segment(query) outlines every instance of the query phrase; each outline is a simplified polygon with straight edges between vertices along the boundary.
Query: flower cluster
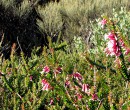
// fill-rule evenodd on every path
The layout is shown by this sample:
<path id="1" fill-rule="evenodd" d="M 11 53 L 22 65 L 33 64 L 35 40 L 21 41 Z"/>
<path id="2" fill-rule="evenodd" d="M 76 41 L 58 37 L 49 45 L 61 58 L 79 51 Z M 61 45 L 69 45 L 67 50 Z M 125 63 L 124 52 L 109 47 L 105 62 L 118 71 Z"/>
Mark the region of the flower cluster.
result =
<path id="1" fill-rule="evenodd" d="M 75 91 L 74 93 L 76 94 L 74 95 L 77 101 L 82 99 L 83 98 L 83 94 L 81 93 L 87 94 L 87 95 L 91 97 L 90 100 L 94 100 L 93 101 L 98 99 L 97 95 L 92 94 L 90 90 L 91 90 L 89 84 L 87 84 L 83 83 L 83 79 L 82 75 L 78 72 L 75 72 L 70 75 L 67 75 L 65 83 L 65 86 L 67 89 Z M 42 78 L 41 85 L 42 83 L 42 89 L 43 91 L 47 91 L 51 89 L 53 90 L 50 84 L 47 80 L 45 77 L 43 80 Z M 54 67 L 53 72 L 55 76 L 62 72 L 62 68 L 59 66 L 55 68 Z M 46 73 L 52 73 L 50 67 L 46 65 L 41 72 L 41 74 Z M 78 85 L 76 85 L 73 83 L 75 82 L 70 80 L 74 80 L 76 81 Z M 30 76 L 30 81 L 34 80 L 33 79 L 33 76 Z M 51 100 L 50 103 L 50 105 L 52 105 L 54 100 Z M 80 92 L 79 92 L 81 89 L 82 93 Z M 46 77 L 47 74 L 45 74 L 45 76 Z"/>
<path id="2" fill-rule="evenodd" d="M 33 76 L 31 74 L 30 79 L 30 81 L 33 81 Z"/>
<path id="3" fill-rule="evenodd" d="M 54 71 L 55 74 L 57 74 L 61 73 L 62 69 L 61 67 L 57 67 Z"/>
<path id="4" fill-rule="evenodd" d="M 50 70 L 49 66 L 45 66 L 41 72 L 41 74 L 45 73 L 49 73 L 50 71 Z"/>
<path id="5" fill-rule="evenodd" d="M 49 66 L 45 65 L 47 66 L 44 66 L 43 70 L 40 72 L 41 74 L 45 73 L 49 73 L 51 71 Z M 61 73 L 62 72 L 62 68 L 59 66 L 53 70 L 53 72 L 55 75 Z"/>
<path id="6" fill-rule="evenodd" d="M 105 25 L 106 25 L 107 21 L 108 20 L 104 19 L 98 24 L 100 24 L 103 29 Z"/>
<path id="7" fill-rule="evenodd" d="M 116 56 L 120 56 L 121 54 L 118 42 L 117 41 L 117 36 L 112 32 L 111 32 L 107 35 L 105 35 L 105 39 L 109 39 L 109 41 L 107 43 L 107 47 L 105 48 L 105 52 L 107 55 L 111 55 L 111 56 L 115 55 Z"/>
<path id="8" fill-rule="evenodd" d="M 127 58 L 129 57 L 124 57 L 129 54 L 130 54 L 130 48 L 127 46 L 130 44 L 127 44 L 127 39 L 122 34 L 119 28 L 117 28 L 119 27 L 115 25 L 115 21 L 111 21 L 111 19 L 108 23 L 109 26 L 108 27 L 110 31 L 111 29 L 110 33 L 106 34 L 105 36 L 105 40 L 108 40 L 107 45 L 107 47 L 105 49 L 105 53 L 108 55 L 112 56 L 116 56 L 116 58 L 114 62 L 115 63 L 115 67 L 121 68 L 119 69 L 122 71 L 120 71 L 123 77 L 127 80 L 129 80 L 130 78 L 130 76 L 128 72 L 127 71 L 127 65 L 125 63 L 125 58 Z M 108 21 L 102 20 L 101 23 L 103 25 L 105 25 L 107 22 Z M 129 59 L 127 59 L 128 62 Z"/>
<path id="9" fill-rule="evenodd" d="M 76 94 L 75 95 L 79 101 L 80 100 L 83 98 L 83 94 L 82 94 L 79 92 L 81 89 L 82 93 L 86 94 L 92 98 L 89 99 L 94 101 L 99 99 L 98 98 L 98 97 L 96 93 L 92 93 L 91 90 L 90 85 L 85 83 L 83 83 L 83 79 L 84 80 L 82 76 L 79 72 L 74 72 L 73 74 L 67 77 L 65 83 L 65 87 L 70 88 L 70 90 L 74 90 Z M 73 78 L 77 80 L 74 80 L 77 82 L 78 86 L 76 85 L 71 84 L 74 82 L 69 80 L 72 78 L 73 80 Z"/>
<path id="10" fill-rule="evenodd" d="M 126 55 L 130 54 L 130 48 L 127 47 L 124 42 L 121 38 L 119 40 L 119 37 L 117 41 L 117 36 L 113 31 L 109 32 L 111 33 L 105 34 L 104 38 L 105 36 L 105 40 L 108 40 L 107 45 L 106 49 L 105 47 L 105 52 L 107 55 L 114 56 L 120 56 L 121 54 L 121 49 L 120 51 L 121 47 L 124 51 L 124 55 Z M 103 27 L 107 24 L 107 20 L 105 19 L 104 19 L 100 22 L 101 26 L 102 27 Z"/>
<path id="11" fill-rule="evenodd" d="M 51 87 L 47 80 L 46 79 L 42 79 L 42 88 L 43 92 L 44 90 L 48 91 Z"/>
<path id="12" fill-rule="evenodd" d="M 42 86 L 42 87 L 43 92 L 44 90 L 48 91 L 51 87 L 47 80 L 46 79 L 42 79 L 42 84 L 41 82 Z M 51 71 L 49 66 L 45 65 L 47 66 L 44 66 L 43 70 L 40 72 L 41 74 L 46 73 L 45 76 L 46 78 L 47 73 L 51 73 L 49 72 Z M 53 70 L 54 75 L 56 76 L 56 74 L 58 74 L 62 72 L 62 69 L 59 65 L 57 68 Z M 32 81 L 33 77 L 34 76 L 30 76 L 30 81 Z"/>
<path id="13" fill-rule="evenodd" d="M 90 88 L 88 84 L 83 84 L 82 87 L 82 91 L 88 94 L 89 96 L 90 94 Z"/>
<path id="14" fill-rule="evenodd" d="M 82 80 L 82 77 L 80 73 L 76 72 L 77 73 L 73 73 L 73 77 L 77 80 Z"/>

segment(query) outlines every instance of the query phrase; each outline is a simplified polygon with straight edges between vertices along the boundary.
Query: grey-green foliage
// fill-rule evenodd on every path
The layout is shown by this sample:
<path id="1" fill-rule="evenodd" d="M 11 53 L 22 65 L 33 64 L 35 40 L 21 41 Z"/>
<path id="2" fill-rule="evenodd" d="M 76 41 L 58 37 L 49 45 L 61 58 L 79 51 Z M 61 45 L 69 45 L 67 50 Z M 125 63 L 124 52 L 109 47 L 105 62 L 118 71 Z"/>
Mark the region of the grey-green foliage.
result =
<path id="1" fill-rule="evenodd" d="M 129 41 L 130 39 L 130 12 L 125 9 L 127 8 L 121 7 L 121 10 L 118 12 L 116 12 L 115 8 L 113 11 L 113 19 L 116 21 L 118 21 L 119 27 L 121 31 L 123 34 L 123 36 L 128 37 Z M 128 41 L 127 41 L 125 42 L 130 42 Z"/>
<path id="2" fill-rule="evenodd" d="M 18 9 L 17 14 L 19 14 L 19 16 L 25 15 L 29 15 L 28 14 L 32 9 L 32 7 L 31 7 L 29 2 L 26 0 L 24 0 L 21 4 L 21 5 Z"/>
<path id="3" fill-rule="evenodd" d="M 37 23 L 40 29 L 42 29 L 41 31 L 45 32 L 48 36 L 54 37 L 56 33 L 60 31 L 62 28 L 63 24 L 61 16 L 59 11 L 61 7 L 60 8 L 60 4 L 54 3 L 50 3 L 50 4 L 44 7 L 40 7 L 39 5 L 38 10 L 38 12 L 42 18 L 43 21 L 42 22 L 39 20 L 37 20 Z"/>
<path id="4" fill-rule="evenodd" d="M 67 29 L 66 28 L 66 33 L 68 33 L 67 36 L 73 38 L 73 36 L 77 36 L 77 37 L 81 36 L 83 38 L 87 39 L 87 45 L 90 41 L 91 33 L 92 33 L 90 27 L 91 27 L 90 24 L 90 20 L 92 20 L 98 17 L 103 13 L 105 13 L 109 15 L 109 17 L 112 13 L 112 9 L 115 7 L 116 9 L 120 9 L 120 6 L 126 6 L 127 8 L 128 2 L 127 0 L 120 1 L 118 0 L 113 1 L 111 0 L 106 0 L 104 3 L 104 0 L 81 0 L 83 1 L 76 0 L 72 0 L 69 2 L 66 0 L 67 1 L 63 3 L 71 3 L 67 5 L 64 5 L 64 9 L 66 10 L 61 12 L 66 12 L 61 15 L 66 14 L 65 20 L 69 22 L 66 23 L 69 25 Z M 70 7 L 72 8 L 69 8 Z M 71 25 L 73 26 L 70 26 Z M 70 34 L 71 33 L 73 34 Z"/>
<path id="5" fill-rule="evenodd" d="M 89 20 L 92 19 L 93 19 L 99 16 L 103 13 L 110 14 L 112 13 L 112 9 L 114 8 L 118 9 L 122 6 L 129 8 L 129 1 L 127 0 L 104 0 L 106 1 L 102 0 L 62 0 L 58 3 L 49 3 L 45 8 L 43 7 L 38 8 L 37 12 L 38 11 L 43 21 L 39 21 L 39 19 L 37 23 L 39 25 L 40 29 L 41 30 L 49 35 L 53 36 L 57 33 L 62 30 L 62 34 L 64 38 L 70 41 L 72 41 L 74 36 L 80 37 L 79 36 L 87 37 L 88 35 L 88 29 L 85 29 L 89 27 Z"/>
<path id="6" fill-rule="evenodd" d="M 2 5 L 7 8 L 12 7 L 14 7 L 15 0 L 1 0 L 0 3 Z"/>
<path id="7" fill-rule="evenodd" d="M 14 15 L 16 16 L 20 16 L 20 17 L 24 15 L 26 15 L 30 12 L 32 8 L 30 2 L 28 0 L 24 0 L 21 2 L 22 3 L 18 5 L 16 1 L 17 0 L 1 0 L 0 3 L 5 9 L 9 9 L 12 10 Z"/>

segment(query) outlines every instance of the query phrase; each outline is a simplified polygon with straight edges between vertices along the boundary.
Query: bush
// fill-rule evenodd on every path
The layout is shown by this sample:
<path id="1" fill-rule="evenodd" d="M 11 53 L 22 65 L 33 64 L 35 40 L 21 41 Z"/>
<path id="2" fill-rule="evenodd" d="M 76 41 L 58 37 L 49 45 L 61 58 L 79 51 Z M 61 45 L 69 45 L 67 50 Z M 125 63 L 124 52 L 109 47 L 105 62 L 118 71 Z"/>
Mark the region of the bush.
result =
<path id="1" fill-rule="evenodd" d="M 41 37 L 42 35 L 38 29 L 36 23 L 36 19 L 40 19 L 39 18 L 35 10 L 35 6 L 28 1 L 29 0 L 24 0 L 20 2 L 17 3 L 15 0 L 1 0 L 0 3 L 0 31 L 3 35 L 4 33 L 4 38 L 2 44 L 2 49 L 0 53 L 3 53 L 5 58 L 9 58 L 11 50 L 12 45 L 15 43 L 16 45 L 16 50 L 18 53 L 19 55 L 20 51 L 22 51 L 28 55 L 30 55 L 31 50 L 33 47 L 34 46 L 40 46 L 43 44 L 44 44 L 43 38 Z M 1 35 L 0 37 L 1 39 Z"/>
<path id="2" fill-rule="evenodd" d="M 125 33 L 129 34 L 129 31 L 125 27 L 129 26 L 127 19 L 130 13 L 123 9 L 118 13 L 114 12 L 114 15 L 117 14 L 117 16 L 109 17 L 103 15 L 103 20 L 100 25 L 96 23 L 92 24 L 93 28 L 93 35 L 94 43 L 96 43 L 96 47 L 92 49 L 87 49 L 84 51 L 76 51 L 80 49 L 80 46 L 76 46 L 76 48 L 70 49 L 70 46 L 59 42 L 53 44 L 49 36 L 49 47 L 44 47 L 43 52 L 41 56 L 37 56 L 36 54 L 38 50 L 35 49 L 33 50 L 30 58 L 26 58 L 23 53 L 19 56 L 17 56 L 12 52 L 11 56 L 11 60 L 4 60 L 1 64 L 1 73 L 0 71 L 1 79 L 1 92 L 4 96 L 1 96 L 1 104 L 3 109 L 32 109 L 36 110 L 45 109 L 88 109 L 92 110 L 101 109 L 111 109 L 115 110 L 120 109 L 126 110 L 128 108 L 129 110 L 130 87 L 129 83 L 130 79 L 129 61 L 130 53 L 124 54 L 127 48 L 126 47 L 130 48 L 128 41 L 127 35 L 123 36 Z M 109 40 L 116 40 L 116 43 L 112 48 L 115 48 L 119 46 L 120 49 L 118 51 L 114 51 L 111 49 L 109 53 L 105 53 L 104 50 L 108 45 L 106 45 Z M 113 36 L 108 36 L 109 39 L 105 40 L 103 37 L 106 32 L 106 34 L 110 31 Z M 80 39 L 78 39 L 75 45 L 81 44 Z M 123 54 L 116 54 L 117 52 L 122 50 Z M 119 58 L 119 61 L 114 62 L 115 58 Z M 119 28 L 122 24 L 124 28 Z M 123 46 L 121 42 L 124 42 L 125 46 Z M 119 35 L 118 36 L 117 40 L 115 35 Z M 105 56 L 108 54 L 110 56 Z"/>
<path id="3" fill-rule="evenodd" d="M 129 2 L 126 0 L 121 1 L 117 0 L 113 1 L 107 0 L 106 1 L 102 0 L 93 0 L 95 1 L 87 0 L 80 0 L 82 1 L 76 0 L 65 0 L 67 1 L 61 0 L 58 4 L 56 3 L 50 3 L 44 8 L 45 7 L 38 8 L 38 11 L 37 11 L 40 15 L 42 19 L 42 21 L 37 20 L 39 21 L 36 23 L 40 26 L 40 30 L 48 35 L 52 36 L 50 37 L 55 37 L 57 38 L 58 33 L 62 32 L 61 33 L 62 35 L 62 39 L 64 39 L 68 41 L 71 45 L 73 42 L 73 40 L 74 36 L 79 37 L 87 38 L 89 35 L 90 30 L 91 32 L 89 21 L 98 17 L 103 13 L 110 15 L 112 14 L 112 9 L 115 8 L 119 10 L 121 6 L 126 6 L 128 10 L 129 8 Z M 60 23 L 59 24 L 59 25 L 56 24 Z M 51 11 L 48 10 L 50 9 Z"/>

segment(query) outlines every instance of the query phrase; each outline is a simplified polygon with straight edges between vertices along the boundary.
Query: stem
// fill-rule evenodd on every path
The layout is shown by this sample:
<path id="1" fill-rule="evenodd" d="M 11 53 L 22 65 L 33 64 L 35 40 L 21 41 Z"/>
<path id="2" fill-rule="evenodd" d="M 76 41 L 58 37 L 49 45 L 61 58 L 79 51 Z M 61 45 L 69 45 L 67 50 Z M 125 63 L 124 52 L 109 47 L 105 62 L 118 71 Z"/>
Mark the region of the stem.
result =
<path id="1" fill-rule="evenodd" d="M 95 65 L 95 66 L 105 70 L 109 68 L 108 67 L 106 67 L 102 65 L 98 64 L 90 59 L 91 58 L 86 57 L 87 60 L 90 64 Z M 116 71 L 111 68 L 108 69 L 110 69 L 111 72 L 116 73 Z"/>
<path id="2" fill-rule="evenodd" d="M 95 110 L 99 110 L 103 102 L 104 98 L 102 100 L 101 99 L 97 109 Z"/>
<path id="3" fill-rule="evenodd" d="M 127 70 L 124 58 L 123 54 L 122 53 L 119 57 L 121 61 L 121 72 L 123 77 L 128 81 L 130 81 L 130 76 L 127 72 Z"/>
<path id="4" fill-rule="evenodd" d="M 0 74 L 3 78 L 3 82 L 4 82 L 7 88 L 10 92 L 16 94 L 24 103 L 24 99 L 20 96 L 20 94 L 15 92 L 14 90 L 13 92 L 13 88 L 9 85 L 8 81 L 5 76 L 1 71 Z"/>
<path id="5" fill-rule="evenodd" d="M 4 74 L 0 72 L 0 73 L 3 78 L 3 80 L 6 86 L 9 90 L 11 92 L 13 92 L 13 90 L 9 84 Z"/>
<path id="6" fill-rule="evenodd" d="M 14 97 L 14 105 L 13 110 L 17 110 L 17 103 L 16 94 L 12 94 L 14 95 L 13 99 Z"/>
<path id="7" fill-rule="evenodd" d="M 94 92 L 96 93 L 97 92 L 96 83 L 96 69 L 94 65 Z"/>
<path id="8" fill-rule="evenodd" d="M 119 57 L 121 61 L 121 71 L 120 71 L 125 80 L 130 81 L 130 76 L 127 71 L 127 68 L 125 63 L 124 54 L 123 56 L 121 45 L 120 47 L 119 42 L 117 38 L 117 46 L 119 47 L 121 54 Z M 113 21 L 112 22 L 113 29 L 115 36 L 119 37 L 118 36 L 116 32 L 116 28 Z"/>

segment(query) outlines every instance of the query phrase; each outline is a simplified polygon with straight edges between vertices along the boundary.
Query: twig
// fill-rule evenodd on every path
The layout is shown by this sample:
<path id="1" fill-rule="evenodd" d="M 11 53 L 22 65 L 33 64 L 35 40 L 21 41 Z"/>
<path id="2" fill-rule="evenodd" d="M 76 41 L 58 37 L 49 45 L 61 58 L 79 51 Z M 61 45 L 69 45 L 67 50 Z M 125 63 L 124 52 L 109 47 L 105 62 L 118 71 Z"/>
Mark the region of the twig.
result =
<path id="1" fill-rule="evenodd" d="M 105 98 L 101 99 L 97 109 L 95 110 L 99 110 L 100 106 L 101 106 L 102 102 L 104 99 Z"/>
<path id="2" fill-rule="evenodd" d="M 0 43 L 0 48 L 4 39 L 4 33 L 3 33 Z"/>
<path id="3" fill-rule="evenodd" d="M 23 52 L 20 44 L 19 41 L 18 37 L 17 36 L 17 41 L 21 51 Z"/>
<path id="4" fill-rule="evenodd" d="M 90 59 L 91 58 L 86 57 L 87 60 L 90 64 L 95 65 L 95 66 L 105 70 L 109 67 L 106 67 L 102 65 L 98 64 Z M 116 71 L 111 68 L 109 68 L 111 72 L 116 73 Z"/>

